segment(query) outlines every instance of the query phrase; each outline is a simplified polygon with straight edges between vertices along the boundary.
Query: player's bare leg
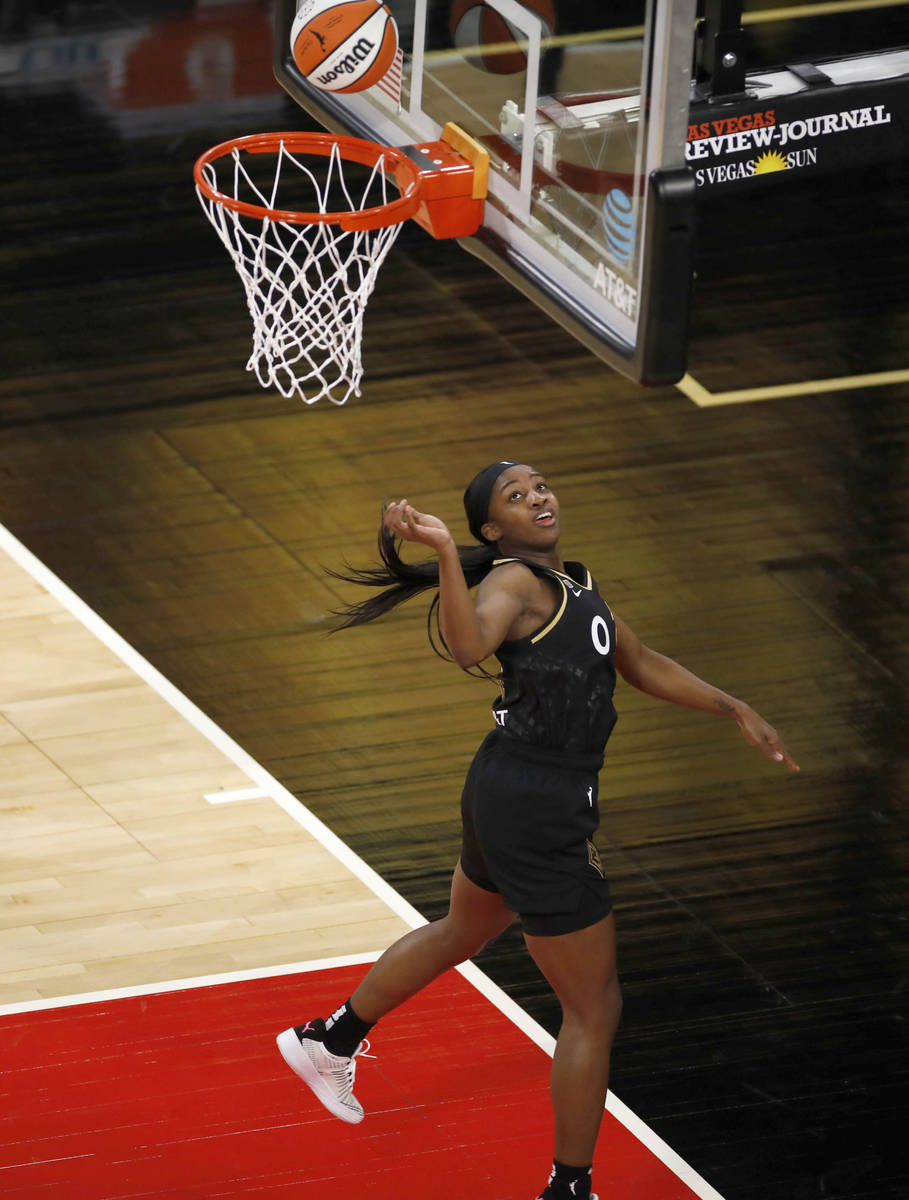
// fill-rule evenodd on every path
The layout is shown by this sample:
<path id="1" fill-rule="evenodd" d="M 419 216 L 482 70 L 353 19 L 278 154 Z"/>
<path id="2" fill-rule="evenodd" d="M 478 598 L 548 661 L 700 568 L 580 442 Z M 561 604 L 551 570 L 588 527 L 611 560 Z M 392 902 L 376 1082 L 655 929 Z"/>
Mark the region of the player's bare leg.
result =
<path id="1" fill-rule="evenodd" d="M 352 1006 L 363 1021 L 374 1023 L 415 994 L 447 970 L 475 955 L 487 944 L 501 934 L 514 919 L 515 914 L 507 909 L 499 894 L 484 890 L 469 880 L 458 863 L 453 874 L 449 912 L 444 918 L 412 931 L 393 944 L 373 966 L 351 997 Z"/>
<path id="2" fill-rule="evenodd" d="M 528 949 L 560 1001 L 563 1016 L 551 1070 L 551 1095 L 554 1113 L 555 1137 L 554 1157 L 557 1162 L 580 1170 L 591 1165 L 603 1113 L 608 1085 L 611 1046 L 620 1018 L 622 1003 L 616 968 L 614 918 L 612 914 L 595 924 L 577 932 L 555 937 L 525 936 Z"/>

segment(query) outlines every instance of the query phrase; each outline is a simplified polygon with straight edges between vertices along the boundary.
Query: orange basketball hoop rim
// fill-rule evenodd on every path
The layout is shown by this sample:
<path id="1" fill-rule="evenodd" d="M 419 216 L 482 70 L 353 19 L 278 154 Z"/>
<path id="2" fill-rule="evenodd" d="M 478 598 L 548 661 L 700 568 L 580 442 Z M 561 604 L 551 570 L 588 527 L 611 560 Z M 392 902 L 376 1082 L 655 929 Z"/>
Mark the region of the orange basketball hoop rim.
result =
<path id="1" fill-rule="evenodd" d="M 195 160 L 194 179 L 201 194 L 214 203 L 251 218 L 295 225 L 334 224 L 346 231 L 381 229 L 413 218 L 436 239 L 469 236 L 477 231 L 482 221 L 488 178 L 489 153 L 453 123 L 447 124 L 438 141 L 421 142 L 408 147 L 391 147 L 360 139 L 332 134 L 291 132 L 257 134 L 228 140 L 211 148 Z M 304 212 L 253 204 L 217 190 L 207 169 L 217 160 L 239 154 L 277 154 L 283 152 L 327 157 L 337 153 L 344 159 L 380 170 L 393 177 L 400 196 L 383 204 L 357 210 L 326 212 Z"/>

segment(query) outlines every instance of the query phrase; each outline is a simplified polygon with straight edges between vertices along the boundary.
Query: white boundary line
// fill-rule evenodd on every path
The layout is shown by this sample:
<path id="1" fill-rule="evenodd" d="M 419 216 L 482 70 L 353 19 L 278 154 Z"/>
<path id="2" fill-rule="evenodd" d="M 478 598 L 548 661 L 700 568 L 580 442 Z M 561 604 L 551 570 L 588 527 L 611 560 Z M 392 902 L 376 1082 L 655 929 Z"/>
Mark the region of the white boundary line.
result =
<path id="1" fill-rule="evenodd" d="M 426 919 L 279 782 L 183 694 L 38 559 L 7 528 L 0 523 L 0 547 L 93 634 L 242 771 L 413 929 L 428 923 Z M 375 961 L 375 951 L 362 954 L 240 972 L 164 982 L 0 1007 L 0 1016 L 182 990 L 192 988 Z M 723 1200 L 722 1196 L 610 1091 L 605 1108 L 702 1200 Z M 467 961 L 456 970 L 551 1058 L 556 1041 L 475 965 Z"/>
<path id="2" fill-rule="evenodd" d="M 269 791 L 257 786 L 249 788 L 203 794 L 204 799 L 213 805 L 233 803 L 262 798 L 269 798 Z"/>
<path id="3" fill-rule="evenodd" d="M 16 1003 L 0 1006 L 0 1017 L 87 1004 L 96 1004 L 137 997 L 288 975 L 376 962 L 383 951 L 377 950 L 355 954 L 238 971 L 99 991 L 41 1000 Z"/>

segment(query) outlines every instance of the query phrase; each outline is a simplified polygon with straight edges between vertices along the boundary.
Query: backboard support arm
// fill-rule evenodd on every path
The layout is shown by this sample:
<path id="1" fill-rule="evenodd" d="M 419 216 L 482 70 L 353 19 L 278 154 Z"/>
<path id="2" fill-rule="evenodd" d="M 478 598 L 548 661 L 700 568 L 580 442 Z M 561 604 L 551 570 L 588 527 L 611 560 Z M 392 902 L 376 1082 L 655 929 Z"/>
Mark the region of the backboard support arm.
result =
<path id="1" fill-rule="evenodd" d="M 699 0 L 700 17 L 696 29 L 696 49 L 695 64 L 698 93 L 702 99 L 718 100 L 743 94 L 745 90 L 747 51 L 746 35 L 742 27 L 742 0 Z"/>

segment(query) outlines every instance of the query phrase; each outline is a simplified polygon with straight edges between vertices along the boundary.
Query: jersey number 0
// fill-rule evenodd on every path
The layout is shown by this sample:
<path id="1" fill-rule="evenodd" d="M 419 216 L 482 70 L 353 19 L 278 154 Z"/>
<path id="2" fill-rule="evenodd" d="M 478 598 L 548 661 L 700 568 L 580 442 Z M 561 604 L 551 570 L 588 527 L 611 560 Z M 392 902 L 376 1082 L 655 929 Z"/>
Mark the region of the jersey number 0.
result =
<path id="1" fill-rule="evenodd" d="M 611 647 L 609 629 L 606 621 L 602 616 L 598 615 L 593 618 L 591 625 L 591 636 L 594 647 L 600 654 L 604 656 L 608 655 Z"/>

